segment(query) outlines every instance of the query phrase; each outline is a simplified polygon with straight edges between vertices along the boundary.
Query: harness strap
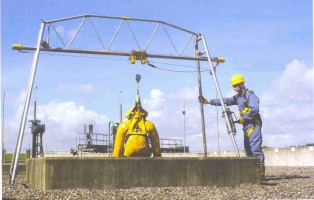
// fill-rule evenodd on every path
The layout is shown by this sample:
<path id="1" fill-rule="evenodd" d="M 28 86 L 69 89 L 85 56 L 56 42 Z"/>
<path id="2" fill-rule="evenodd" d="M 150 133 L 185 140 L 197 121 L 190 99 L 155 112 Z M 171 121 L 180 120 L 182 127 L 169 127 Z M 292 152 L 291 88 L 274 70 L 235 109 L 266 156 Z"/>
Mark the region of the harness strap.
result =
<path id="1" fill-rule="evenodd" d="M 135 131 L 134 133 L 134 129 L 138 129 L 138 125 L 139 121 L 134 123 L 136 124 L 133 127 L 133 129 L 128 128 L 126 135 L 126 137 L 124 143 L 124 148 L 130 136 L 135 135 L 139 135 L 144 136 L 146 141 L 149 146 L 150 147 L 151 147 L 149 137 L 149 132 L 147 131 L 144 118 L 142 116 L 141 121 L 144 126 L 144 132 L 142 129 L 141 132 L 140 132 Z M 131 125 L 134 118 L 134 117 L 133 117 L 130 123 Z"/>
<path id="2" fill-rule="evenodd" d="M 249 93 L 249 91 L 247 88 L 244 94 L 244 106 L 247 107 L 248 107 L 248 106 L 246 95 L 248 91 Z M 252 90 L 251 92 L 253 92 Z"/>
<path id="3" fill-rule="evenodd" d="M 248 131 L 246 135 L 248 137 L 250 137 L 251 134 L 254 130 L 256 126 L 256 124 L 253 124 Z"/>
<path id="4" fill-rule="evenodd" d="M 246 88 L 244 95 L 244 109 L 241 111 L 240 112 L 241 115 L 243 115 L 249 112 L 250 112 L 250 107 L 248 106 L 247 97 L 246 97 L 248 92 L 254 92 L 252 91 L 251 91 L 247 89 Z M 258 124 L 261 128 L 262 126 L 262 121 L 259 113 L 255 115 L 253 119 L 253 124 Z M 252 132 L 254 130 L 253 128 Z"/>

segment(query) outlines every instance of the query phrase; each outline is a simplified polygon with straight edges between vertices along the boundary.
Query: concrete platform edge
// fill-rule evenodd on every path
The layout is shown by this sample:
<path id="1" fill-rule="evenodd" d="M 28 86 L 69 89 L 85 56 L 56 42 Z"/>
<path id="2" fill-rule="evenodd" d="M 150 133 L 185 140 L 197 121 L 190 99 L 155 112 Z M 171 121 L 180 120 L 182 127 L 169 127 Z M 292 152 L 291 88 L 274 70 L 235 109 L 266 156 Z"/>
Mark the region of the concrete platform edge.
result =
<path id="1" fill-rule="evenodd" d="M 90 158 L 84 157 L 62 158 L 49 158 L 28 159 L 26 162 L 26 178 L 28 182 L 33 188 L 45 190 L 54 189 L 86 188 L 93 189 L 115 188 L 136 187 L 158 187 L 181 186 L 209 186 L 213 185 L 220 186 L 230 186 L 245 183 L 259 183 L 259 166 L 257 158 L 236 158 L 232 157 L 228 158 Z"/>

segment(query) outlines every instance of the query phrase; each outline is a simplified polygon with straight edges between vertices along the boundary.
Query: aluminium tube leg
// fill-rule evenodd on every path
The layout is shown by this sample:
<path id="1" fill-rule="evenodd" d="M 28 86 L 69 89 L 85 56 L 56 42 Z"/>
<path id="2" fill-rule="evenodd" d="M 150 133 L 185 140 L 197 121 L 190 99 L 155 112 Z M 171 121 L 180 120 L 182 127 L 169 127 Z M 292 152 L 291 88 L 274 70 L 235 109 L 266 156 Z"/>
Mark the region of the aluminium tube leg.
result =
<path id="1" fill-rule="evenodd" d="M 207 56 L 210 67 L 210 69 L 212 73 L 214 80 L 216 88 L 219 98 L 222 108 L 224 113 L 226 113 L 226 109 L 224 104 L 223 101 L 220 88 L 218 82 L 215 72 L 207 46 L 206 41 L 204 36 L 202 36 L 202 39 L 204 47 L 206 51 Z M 238 149 L 233 133 L 231 129 L 232 126 L 231 125 L 232 122 L 230 121 L 229 117 L 225 116 L 225 120 L 226 118 L 228 132 L 231 137 L 232 142 L 237 156 L 238 157 L 240 156 L 239 153 Z"/>
<path id="2" fill-rule="evenodd" d="M 111 123 L 115 124 L 111 121 L 110 121 L 108 125 L 108 148 L 107 146 L 108 152 L 108 157 L 111 157 L 110 144 L 111 129 Z"/>
<path id="3" fill-rule="evenodd" d="M 204 153 L 204 157 L 207 157 L 207 150 L 206 137 L 205 126 L 204 113 L 204 109 L 203 104 L 201 101 L 200 103 L 201 117 L 202 127 L 203 143 Z M 197 61 L 198 79 L 199 91 L 199 95 L 200 97 L 203 96 L 202 93 L 201 74 L 200 69 L 200 61 Z M 196 38 L 195 43 L 195 56 L 199 57 L 198 50 L 198 42 L 199 38 Z"/>
<path id="4" fill-rule="evenodd" d="M 3 141 L 4 127 L 4 115 L 5 101 L 5 92 L 3 92 L 2 105 L 2 114 L 1 112 L 2 116 L 1 126 L 2 140 L 2 148 L 4 148 L 4 143 L 3 145 L 4 141 L 3 143 L 4 139 Z"/>
<path id="5" fill-rule="evenodd" d="M 42 22 L 41 27 L 39 33 L 37 44 L 37 49 L 35 53 L 33 61 L 30 75 L 28 85 L 26 98 L 23 111 L 22 119 L 20 125 L 18 138 L 16 146 L 14 155 L 12 161 L 10 171 L 10 185 L 13 186 L 14 184 L 17 173 L 19 156 L 21 150 L 24 133 L 26 123 L 27 119 L 27 116 L 29 108 L 30 100 L 33 88 L 36 71 L 37 66 L 38 62 L 41 45 L 41 43 L 43 36 L 45 26 L 45 22 Z"/>

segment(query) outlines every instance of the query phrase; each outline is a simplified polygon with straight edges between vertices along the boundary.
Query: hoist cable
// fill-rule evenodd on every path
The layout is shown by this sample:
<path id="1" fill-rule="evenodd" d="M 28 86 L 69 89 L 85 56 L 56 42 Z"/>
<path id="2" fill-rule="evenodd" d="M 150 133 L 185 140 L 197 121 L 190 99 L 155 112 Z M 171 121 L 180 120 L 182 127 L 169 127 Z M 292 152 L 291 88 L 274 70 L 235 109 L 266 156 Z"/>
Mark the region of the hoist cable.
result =
<path id="1" fill-rule="evenodd" d="M 125 61 L 125 59 L 119 58 L 112 58 L 108 57 L 104 58 L 103 57 L 87 56 L 75 55 L 71 55 L 59 53 L 41 52 L 41 54 L 56 56 L 74 57 L 83 58 L 104 59 L 102 60 L 118 60 Z M 172 72 L 189 73 L 194 73 L 198 71 L 188 71 L 172 70 L 158 67 L 154 65 L 149 62 L 147 62 L 148 65 L 154 68 L 166 71 Z M 182 65 L 170 63 L 161 62 L 151 61 L 153 63 L 157 63 L 167 65 L 177 66 L 181 67 L 190 68 L 198 68 L 188 65 Z M 24 53 L 33 53 L 35 52 L 29 51 L 27 51 L 21 50 L 17 52 Z M 206 72 L 211 70 L 201 70 L 201 72 Z"/>
<path id="2" fill-rule="evenodd" d="M 158 67 L 152 64 L 148 61 L 147 62 L 147 63 L 150 67 L 155 68 L 161 70 L 172 72 L 179 73 L 195 73 L 198 71 L 184 71 L 172 70 Z M 209 71 L 211 70 L 202 70 L 199 72 L 204 72 Z"/>
<path id="3" fill-rule="evenodd" d="M 155 63 L 168 65 L 177 66 L 188 68 L 195 68 L 193 69 L 197 68 L 197 67 L 189 65 L 183 65 L 170 63 L 160 62 L 154 61 L 150 61 L 151 63 Z"/>

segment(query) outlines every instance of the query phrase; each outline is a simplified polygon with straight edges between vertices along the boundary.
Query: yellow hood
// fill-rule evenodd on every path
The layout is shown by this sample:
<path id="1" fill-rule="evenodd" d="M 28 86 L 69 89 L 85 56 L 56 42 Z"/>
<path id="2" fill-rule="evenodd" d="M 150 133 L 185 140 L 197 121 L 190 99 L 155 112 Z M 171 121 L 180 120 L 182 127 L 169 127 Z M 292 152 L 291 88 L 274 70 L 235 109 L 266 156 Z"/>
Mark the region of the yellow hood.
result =
<path id="1" fill-rule="evenodd" d="M 144 109 L 142 108 L 140 98 L 138 94 L 136 97 L 135 105 L 131 108 L 125 113 L 125 117 L 129 119 L 133 118 L 133 116 L 135 116 L 135 113 L 137 117 L 138 117 L 142 116 L 145 120 L 148 115 L 148 112 Z"/>

